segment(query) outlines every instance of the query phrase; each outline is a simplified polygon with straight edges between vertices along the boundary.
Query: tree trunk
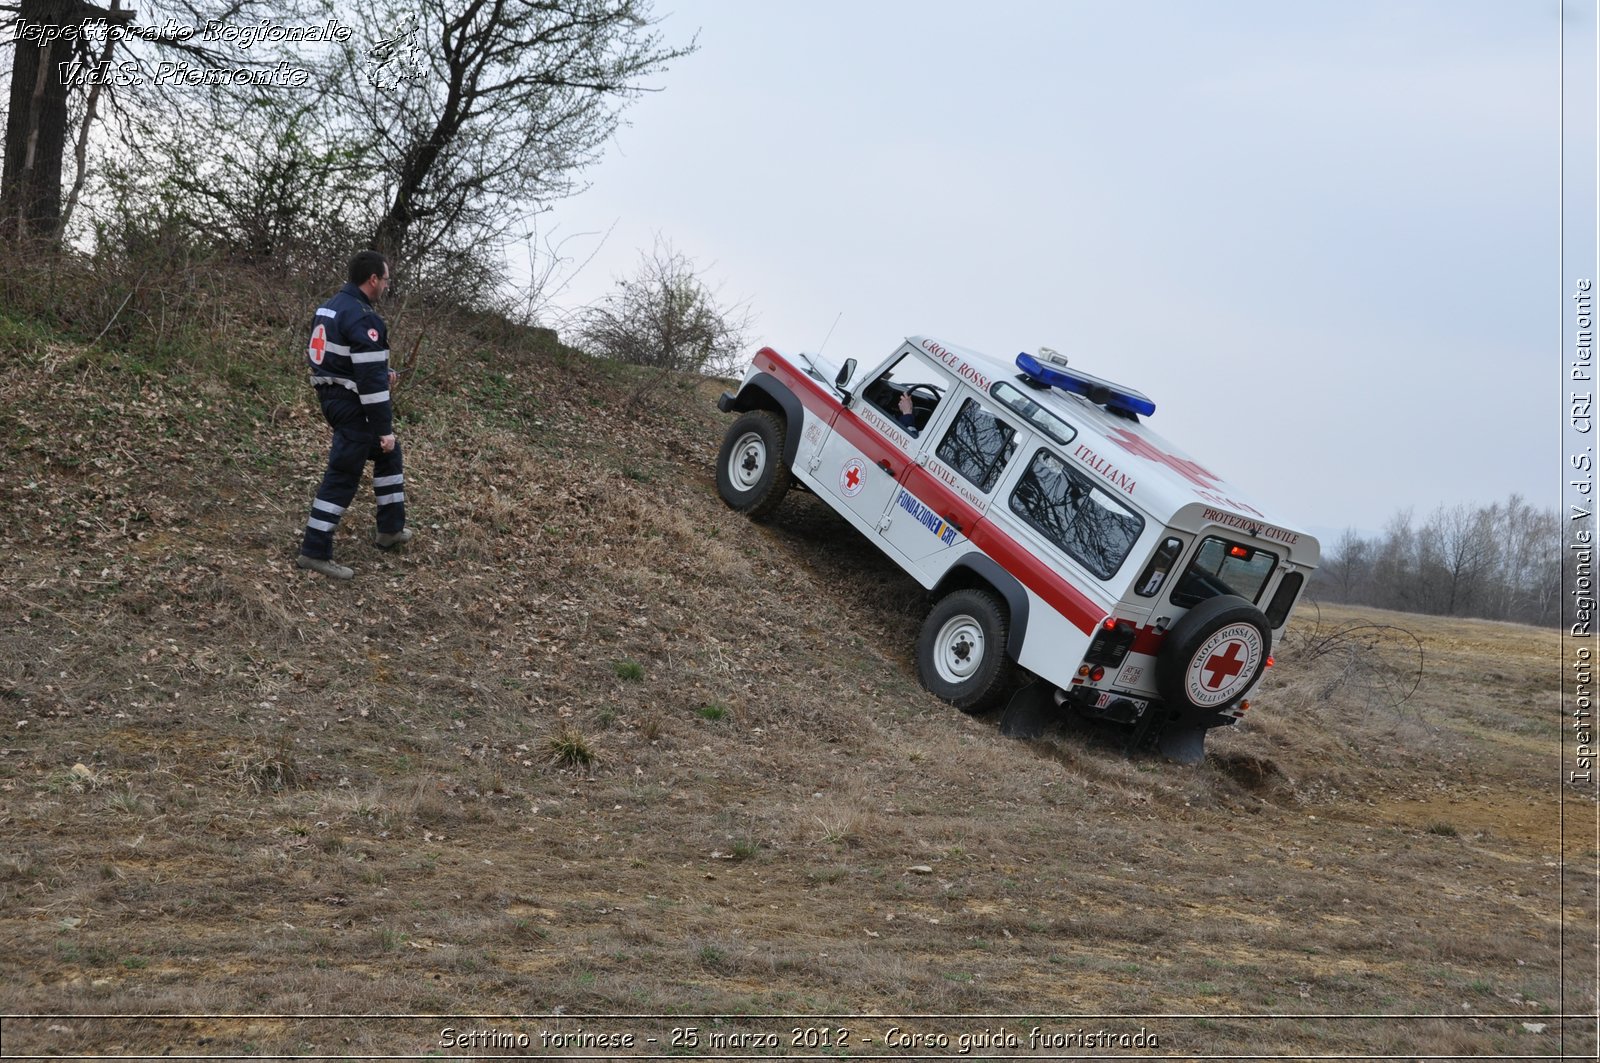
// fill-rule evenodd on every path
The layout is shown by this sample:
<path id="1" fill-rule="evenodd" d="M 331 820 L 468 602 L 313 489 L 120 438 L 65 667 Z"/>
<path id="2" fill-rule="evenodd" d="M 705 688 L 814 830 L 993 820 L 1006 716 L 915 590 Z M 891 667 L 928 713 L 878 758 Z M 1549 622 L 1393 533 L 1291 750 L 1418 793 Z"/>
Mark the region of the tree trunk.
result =
<path id="1" fill-rule="evenodd" d="M 3 165 L 0 169 L 0 233 L 9 236 L 53 236 L 60 218 L 62 165 L 67 138 L 67 110 L 68 88 L 57 66 L 68 60 L 73 44 L 61 39 L 50 41 L 18 39 L 15 44 Z M 82 24 L 94 11 L 77 0 L 20 0 L 18 23 L 49 28 Z"/>

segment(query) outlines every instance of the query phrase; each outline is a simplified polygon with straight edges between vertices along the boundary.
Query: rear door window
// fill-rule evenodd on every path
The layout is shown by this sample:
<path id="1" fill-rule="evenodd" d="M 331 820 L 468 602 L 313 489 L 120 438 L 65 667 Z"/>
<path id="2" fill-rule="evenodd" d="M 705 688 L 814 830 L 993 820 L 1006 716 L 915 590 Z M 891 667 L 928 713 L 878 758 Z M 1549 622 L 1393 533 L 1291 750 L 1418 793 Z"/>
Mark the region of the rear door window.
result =
<path id="1" fill-rule="evenodd" d="M 1210 597 L 1227 594 L 1237 595 L 1253 603 L 1257 603 L 1278 562 L 1277 555 L 1265 550 L 1214 536 L 1205 538 L 1171 593 L 1172 604 L 1183 607 L 1190 607 Z"/>

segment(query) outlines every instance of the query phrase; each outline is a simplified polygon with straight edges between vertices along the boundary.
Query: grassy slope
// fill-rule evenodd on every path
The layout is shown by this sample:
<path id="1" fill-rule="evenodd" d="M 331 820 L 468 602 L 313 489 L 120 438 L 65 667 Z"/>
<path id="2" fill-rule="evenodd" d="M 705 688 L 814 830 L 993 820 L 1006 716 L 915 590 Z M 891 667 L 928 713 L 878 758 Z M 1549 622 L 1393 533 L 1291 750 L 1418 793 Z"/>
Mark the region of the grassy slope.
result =
<path id="1" fill-rule="evenodd" d="M 342 527 L 337 555 L 359 572 L 350 586 L 299 573 L 291 563 L 326 443 L 287 329 L 240 339 L 226 362 L 140 364 L 0 317 L 0 701 L 7 710 L 0 770 L 0 1008 L 9 1013 L 976 1013 L 1006 1015 L 1482 1014 L 1501 1018 L 1355 1020 L 1242 1018 L 1054 1019 L 1045 1029 L 1150 1029 L 1166 1051 L 1205 1053 L 1550 1053 L 1561 1045 L 1560 1009 L 1557 652 L 1555 634 L 1515 626 L 1338 612 L 1322 620 L 1402 623 L 1426 640 L 1427 681 L 1403 710 L 1385 707 L 1362 656 L 1305 654 L 1313 618 L 1303 616 L 1246 725 L 1213 740 L 1209 763 L 1194 769 L 1123 757 L 1106 736 L 1076 731 L 1015 743 L 920 692 L 909 659 L 923 597 L 815 499 L 792 496 L 771 526 L 749 525 L 717 501 L 710 467 L 722 429 L 713 383 L 672 379 L 630 413 L 628 372 L 555 352 L 507 354 L 457 337 L 451 360 L 399 398 L 415 544 L 394 557 L 365 546 L 372 505 L 365 489 Z M 7 1051 L 427 1051 L 445 1022 L 11 1020 Z M 1564 896 L 1574 918 L 1593 910 L 1592 848 L 1569 847 Z M 781 1020 L 725 1019 L 722 1030 L 788 1030 Z M 1031 1022 L 945 1021 L 951 1034 Z M 861 1019 L 851 1028 L 873 1038 L 898 1020 Z M 1565 1045 L 1592 1051 L 1593 1035 L 1572 1024 Z M 588 768 L 555 759 L 593 752 Z M 1595 1006 L 1569 989 L 1569 1010 Z"/>

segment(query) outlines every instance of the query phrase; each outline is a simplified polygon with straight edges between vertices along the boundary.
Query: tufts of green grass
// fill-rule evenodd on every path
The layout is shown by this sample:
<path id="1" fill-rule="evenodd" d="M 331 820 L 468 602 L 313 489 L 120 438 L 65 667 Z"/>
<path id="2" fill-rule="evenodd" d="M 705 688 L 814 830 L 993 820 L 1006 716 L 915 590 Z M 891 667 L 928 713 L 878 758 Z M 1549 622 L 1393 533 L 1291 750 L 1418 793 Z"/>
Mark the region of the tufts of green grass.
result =
<path id="1" fill-rule="evenodd" d="M 546 739 L 545 748 L 552 762 L 559 767 L 575 768 L 580 767 L 589 768 L 595 766 L 599 760 L 599 755 L 586 736 L 575 728 L 567 726 L 556 732 Z"/>

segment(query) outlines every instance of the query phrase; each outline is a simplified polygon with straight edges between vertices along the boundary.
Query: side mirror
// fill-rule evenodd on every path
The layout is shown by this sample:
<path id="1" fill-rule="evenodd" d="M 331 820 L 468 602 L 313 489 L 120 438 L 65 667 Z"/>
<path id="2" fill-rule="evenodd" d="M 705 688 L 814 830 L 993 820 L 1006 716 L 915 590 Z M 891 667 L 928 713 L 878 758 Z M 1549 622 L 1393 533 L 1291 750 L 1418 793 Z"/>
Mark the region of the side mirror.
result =
<path id="1" fill-rule="evenodd" d="M 849 358 L 844 363 L 836 376 L 834 384 L 836 389 L 841 393 L 842 404 L 847 407 L 851 404 L 853 397 L 852 393 L 845 386 L 852 377 L 857 367 L 857 359 Z"/>

